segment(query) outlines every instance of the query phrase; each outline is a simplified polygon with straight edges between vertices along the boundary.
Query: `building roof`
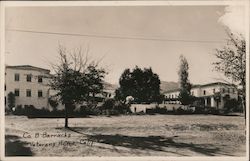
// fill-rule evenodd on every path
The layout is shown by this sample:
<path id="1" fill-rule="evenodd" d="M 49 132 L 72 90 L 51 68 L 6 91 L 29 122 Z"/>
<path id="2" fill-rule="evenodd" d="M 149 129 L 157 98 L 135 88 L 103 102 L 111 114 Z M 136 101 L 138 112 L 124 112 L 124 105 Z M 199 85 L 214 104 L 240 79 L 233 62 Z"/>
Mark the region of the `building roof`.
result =
<path id="1" fill-rule="evenodd" d="M 6 65 L 6 68 L 16 69 L 31 70 L 45 71 L 49 73 L 50 71 L 50 70 L 43 68 L 33 66 L 29 65 L 20 65 L 12 66 Z"/>
<path id="2" fill-rule="evenodd" d="M 233 86 L 233 84 L 229 84 L 221 82 L 211 82 L 213 83 L 209 83 L 201 85 L 193 85 L 191 89 L 194 88 L 199 88 L 211 86 L 218 85 L 229 86 Z M 169 93 L 176 92 L 180 91 L 179 87 L 178 89 L 170 90 L 163 93 Z"/>

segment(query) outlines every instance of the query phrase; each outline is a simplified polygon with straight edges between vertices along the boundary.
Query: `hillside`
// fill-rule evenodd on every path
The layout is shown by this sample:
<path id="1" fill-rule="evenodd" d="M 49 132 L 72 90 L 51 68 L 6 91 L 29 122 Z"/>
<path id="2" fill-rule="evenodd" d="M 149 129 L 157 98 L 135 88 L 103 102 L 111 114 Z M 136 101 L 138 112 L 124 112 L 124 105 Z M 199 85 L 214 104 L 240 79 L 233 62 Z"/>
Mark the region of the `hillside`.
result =
<path id="1" fill-rule="evenodd" d="M 160 86 L 161 92 L 163 92 L 176 89 L 178 88 L 178 84 L 177 82 L 173 82 L 161 81 L 161 85 Z M 120 86 L 116 84 L 107 83 L 109 82 L 104 82 L 104 88 L 108 90 L 114 90 L 114 91 Z"/>
<path id="2" fill-rule="evenodd" d="M 173 82 L 161 81 L 161 85 L 160 86 L 161 92 L 166 92 L 166 91 L 178 89 L 178 83 L 177 82 Z"/>
<path id="3" fill-rule="evenodd" d="M 108 90 L 112 90 L 115 91 L 119 86 L 117 84 L 113 84 L 106 82 L 104 82 L 104 89 Z"/>

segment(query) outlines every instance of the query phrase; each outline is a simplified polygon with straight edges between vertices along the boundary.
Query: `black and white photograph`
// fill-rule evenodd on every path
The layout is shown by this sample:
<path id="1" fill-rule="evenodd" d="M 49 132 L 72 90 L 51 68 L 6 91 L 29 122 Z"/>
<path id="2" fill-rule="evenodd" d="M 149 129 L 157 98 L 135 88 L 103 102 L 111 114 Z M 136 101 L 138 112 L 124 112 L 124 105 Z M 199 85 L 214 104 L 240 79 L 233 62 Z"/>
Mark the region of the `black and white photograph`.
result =
<path id="1" fill-rule="evenodd" d="M 248 116 L 249 104 L 247 100 L 249 87 L 248 77 L 249 41 L 248 20 L 249 12 L 244 1 L 240 3 L 210 4 L 177 5 L 165 2 L 161 5 L 111 5 L 89 5 L 85 3 L 81 5 L 28 5 L 8 5 L 7 1 L 4 10 L 4 53 L 2 53 L 1 69 L 2 92 L 1 96 L 2 104 L 4 141 L 4 158 L 14 158 L 56 157 L 60 158 L 69 157 L 121 157 L 174 157 L 178 158 L 189 157 L 233 157 L 237 160 L 246 161 L 248 153 Z"/>

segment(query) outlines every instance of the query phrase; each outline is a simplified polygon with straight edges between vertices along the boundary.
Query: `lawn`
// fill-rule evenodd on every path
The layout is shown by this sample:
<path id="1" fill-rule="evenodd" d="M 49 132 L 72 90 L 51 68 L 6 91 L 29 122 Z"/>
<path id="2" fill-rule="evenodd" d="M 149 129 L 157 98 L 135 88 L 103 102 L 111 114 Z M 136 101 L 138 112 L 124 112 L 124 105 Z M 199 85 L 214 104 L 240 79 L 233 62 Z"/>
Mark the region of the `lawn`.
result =
<path id="1" fill-rule="evenodd" d="M 70 129 L 64 129 L 64 119 L 49 119 L 45 118 L 33 119 L 29 119 L 23 116 L 6 116 L 6 155 L 11 156 L 15 155 L 50 156 L 244 156 L 246 152 L 245 149 L 245 133 L 244 118 L 240 116 L 226 116 L 204 115 L 133 115 L 129 116 L 116 116 L 108 117 L 104 116 L 84 118 L 69 118 Z"/>

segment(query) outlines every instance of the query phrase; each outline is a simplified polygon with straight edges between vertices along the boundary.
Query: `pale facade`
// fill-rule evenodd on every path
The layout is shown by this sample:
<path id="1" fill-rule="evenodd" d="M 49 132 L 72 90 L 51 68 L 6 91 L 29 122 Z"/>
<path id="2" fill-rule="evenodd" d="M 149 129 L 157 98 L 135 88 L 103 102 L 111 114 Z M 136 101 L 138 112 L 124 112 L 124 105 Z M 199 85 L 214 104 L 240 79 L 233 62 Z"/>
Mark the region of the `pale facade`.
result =
<path id="1" fill-rule="evenodd" d="M 222 109 L 224 106 L 225 102 L 224 98 L 226 97 L 230 99 L 238 99 L 238 95 L 237 91 L 233 85 L 232 87 L 232 85 L 220 82 L 214 82 L 216 83 L 212 83 L 201 85 L 197 85 L 192 88 L 190 92 L 192 93 L 190 94 L 196 97 L 201 98 L 203 98 L 202 99 L 204 106 L 214 107 L 220 109 Z M 177 101 L 178 104 L 179 102 L 178 100 L 179 90 L 172 90 L 174 91 L 169 91 L 164 93 L 165 97 L 166 98 L 171 101 Z"/>
<path id="2" fill-rule="evenodd" d="M 32 105 L 37 108 L 48 108 L 49 106 L 48 102 L 49 94 L 49 87 L 48 85 L 49 81 L 50 71 L 46 69 L 36 67 L 28 65 L 23 65 L 21 66 L 6 66 L 5 71 L 5 102 L 6 108 L 8 105 L 8 94 L 12 91 L 15 95 L 15 104 L 16 106 L 20 105 L 24 106 L 25 105 Z"/>
<path id="3" fill-rule="evenodd" d="M 51 110 L 52 108 L 49 103 L 49 98 L 53 96 L 57 93 L 57 91 L 50 89 L 49 82 L 51 78 L 50 71 L 50 70 L 45 69 L 32 66 L 28 65 L 21 65 L 19 66 L 6 66 L 5 71 L 5 106 L 7 109 L 8 105 L 8 94 L 12 91 L 15 95 L 15 106 L 22 105 L 23 108 L 26 105 L 32 105 L 36 108 L 40 109 L 42 108 L 46 108 Z M 113 90 L 105 89 L 104 88 L 104 92 L 101 94 L 97 94 L 96 97 L 107 98 L 114 98 L 115 94 Z M 63 109 L 65 107 L 60 102 L 57 108 L 59 109 Z"/>

